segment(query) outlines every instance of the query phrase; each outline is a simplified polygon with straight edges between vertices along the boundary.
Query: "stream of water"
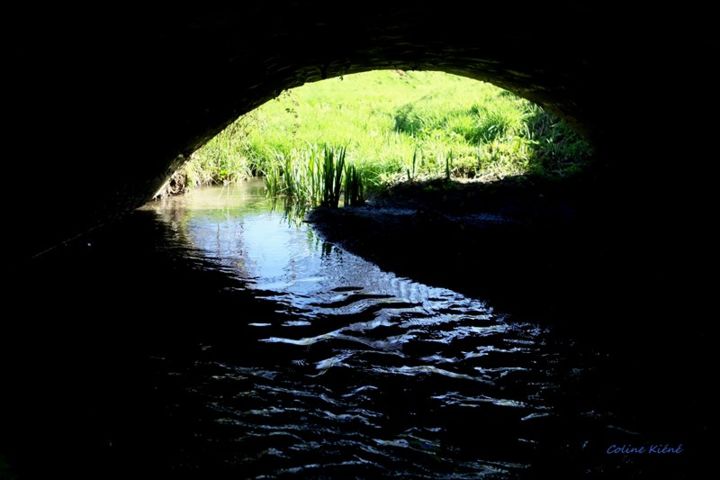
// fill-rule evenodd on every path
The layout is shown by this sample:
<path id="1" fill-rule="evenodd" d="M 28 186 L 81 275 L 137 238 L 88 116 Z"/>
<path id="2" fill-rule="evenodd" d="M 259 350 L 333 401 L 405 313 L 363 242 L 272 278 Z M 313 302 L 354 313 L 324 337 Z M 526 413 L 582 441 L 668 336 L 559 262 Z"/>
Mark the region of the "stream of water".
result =
<path id="1" fill-rule="evenodd" d="M 616 409 L 620 386 L 633 380 L 616 378 L 618 370 L 610 353 L 585 345 L 534 322 L 519 322 L 483 301 L 396 275 L 324 241 L 307 225 L 275 210 L 256 182 L 229 188 L 210 188 L 145 206 L 128 220 L 123 235 L 97 234 L 55 262 L 55 271 L 83 270 L 85 307 L 79 307 L 67 292 L 56 307 L 77 310 L 78 318 L 100 322 L 90 306 L 102 300 L 104 309 L 116 310 L 134 330 L 130 344 L 158 324 L 164 325 L 164 341 L 147 340 L 137 349 L 141 375 L 109 386 L 98 380 L 100 371 L 78 383 L 94 385 L 93 433 L 101 437 L 97 468 L 122 464 L 176 478 L 533 478 L 546 475 L 590 476 L 635 469 L 645 458 L 612 456 L 607 449 L 615 444 L 684 441 L 676 437 L 650 437 L 638 429 L 632 401 L 624 402 L 625 412 Z M 101 287 L 107 274 L 142 279 L 125 294 L 120 281 Z M 128 231 L 154 232 L 151 241 Z M 116 394 L 130 383 L 136 394 Z M 184 340 L 173 343 L 175 325 Z M 668 454 L 652 462 L 670 462 Z M 142 307 L 149 300 L 156 308 Z"/>

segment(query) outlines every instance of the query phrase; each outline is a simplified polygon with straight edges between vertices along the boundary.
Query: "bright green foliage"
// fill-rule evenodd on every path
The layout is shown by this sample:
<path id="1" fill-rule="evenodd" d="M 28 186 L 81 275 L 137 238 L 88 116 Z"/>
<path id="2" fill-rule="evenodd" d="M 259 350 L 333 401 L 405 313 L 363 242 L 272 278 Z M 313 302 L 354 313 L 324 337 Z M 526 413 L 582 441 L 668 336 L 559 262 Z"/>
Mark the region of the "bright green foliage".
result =
<path id="1" fill-rule="evenodd" d="M 292 198 L 298 202 L 315 206 L 319 205 L 336 208 L 338 206 L 344 179 L 346 187 L 356 184 L 355 188 L 362 192 L 362 180 L 357 173 L 354 167 L 349 165 L 347 170 L 345 161 L 346 151 L 345 147 L 324 146 L 320 149 L 315 146 L 309 146 L 302 150 L 294 150 L 287 154 L 277 153 L 275 161 L 267 163 L 267 170 L 263 171 L 267 191 L 274 196 L 283 196 Z M 354 177 L 349 182 L 346 178 L 348 173 Z M 349 195 L 347 188 L 344 194 Z"/>
<path id="2" fill-rule="evenodd" d="M 369 72 L 330 79 L 289 90 L 241 118 L 195 153 L 183 169 L 188 186 L 232 182 L 257 174 L 265 175 L 267 188 L 271 194 L 292 196 L 313 205 L 337 204 L 343 189 L 346 203 L 362 202 L 363 189 L 376 189 L 400 181 L 413 181 L 430 178 L 472 178 L 484 181 L 528 173 L 558 176 L 574 173 L 591 154 L 588 144 L 561 121 L 538 106 L 490 84 L 440 72 L 411 72 L 386 70 Z M 354 193 L 346 190 L 353 185 L 357 186 L 357 201 Z"/>

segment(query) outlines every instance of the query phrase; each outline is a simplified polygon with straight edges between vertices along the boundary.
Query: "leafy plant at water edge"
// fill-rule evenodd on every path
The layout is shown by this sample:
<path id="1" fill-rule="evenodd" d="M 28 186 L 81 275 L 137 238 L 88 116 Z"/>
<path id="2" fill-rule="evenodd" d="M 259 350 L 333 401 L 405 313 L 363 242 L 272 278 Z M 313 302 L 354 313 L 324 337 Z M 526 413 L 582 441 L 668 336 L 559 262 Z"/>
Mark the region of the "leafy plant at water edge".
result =
<path id="1" fill-rule="evenodd" d="M 344 206 L 356 206 L 364 204 L 364 195 L 362 178 L 360 173 L 354 165 L 348 165 L 345 172 L 344 201 Z"/>

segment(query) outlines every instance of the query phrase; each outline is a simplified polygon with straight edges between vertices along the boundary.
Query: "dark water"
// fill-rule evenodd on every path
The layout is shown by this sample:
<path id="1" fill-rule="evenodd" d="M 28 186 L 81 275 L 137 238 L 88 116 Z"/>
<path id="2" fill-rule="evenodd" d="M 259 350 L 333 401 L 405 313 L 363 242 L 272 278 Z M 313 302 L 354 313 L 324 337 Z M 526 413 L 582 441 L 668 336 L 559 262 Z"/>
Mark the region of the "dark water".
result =
<path id="1" fill-rule="evenodd" d="M 25 365 L 14 378 L 17 413 L 9 423 L 15 442 L 5 446 L 18 470 L 40 475 L 49 471 L 98 478 L 153 475 L 157 478 L 604 478 L 608 476 L 654 478 L 658 471 L 683 479 L 698 450 L 692 443 L 704 421 L 693 417 L 692 399 L 663 387 L 653 390 L 658 374 L 642 358 L 627 357 L 544 324 L 514 320 L 511 312 L 498 312 L 485 301 L 397 276 L 323 241 L 310 227 L 273 210 L 257 184 L 247 184 L 234 189 L 214 188 L 145 208 L 115 227 L 104 229 L 52 254 L 32 270 L 32 287 L 47 294 L 47 299 L 24 306 L 21 338 L 29 338 L 14 358 Z M 608 455 L 611 445 L 652 445 L 682 446 L 682 454 Z"/>

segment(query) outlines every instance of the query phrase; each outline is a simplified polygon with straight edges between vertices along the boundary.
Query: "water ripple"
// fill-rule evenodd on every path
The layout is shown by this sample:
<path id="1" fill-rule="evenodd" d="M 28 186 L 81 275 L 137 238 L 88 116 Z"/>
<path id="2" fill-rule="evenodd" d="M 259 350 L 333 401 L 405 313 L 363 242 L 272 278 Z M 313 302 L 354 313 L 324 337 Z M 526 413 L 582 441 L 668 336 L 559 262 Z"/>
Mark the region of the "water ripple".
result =
<path id="1" fill-rule="evenodd" d="M 202 359 L 165 372 L 168 388 L 181 388 L 185 401 L 170 411 L 194 419 L 182 457 L 189 466 L 202 464 L 206 445 L 212 445 L 215 459 L 225 465 L 241 465 L 241 476 L 256 478 L 308 477 L 313 478 L 515 478 L 528 468 L 536 449 L 557 439 L 534 428 L 537 423 L 556 419 L 558 384 L 581 362 L 571 348 L 550 341 L 550 331 L 529 323 L 512 323 L 480 300 L 399 277 L 321 240 L 306 225 L 290 226 L 280 214 L 244 208 L 235 215 L 216 216 L 189 208 L 186 221 L 171 223 L 192 248 L 177 249 L 177 237 L 167 248 L 186 260 L 210 259 L 224 272 L 246 285 L 229 292 L 229 296 L 252 294 L 252 302 L 273 305 L 267 318 L 249 317 L 241 337 L 224 339 L 222 348 L 203 350 Z M 609 418 L 602 412 L 586 421 L 601 424 Z M 587 373 L 576 369 L 579 380 Z M 244 319 L 240 302 L 238 318 Z M 161 211 L 158 220 L 167 222 Z"/>

